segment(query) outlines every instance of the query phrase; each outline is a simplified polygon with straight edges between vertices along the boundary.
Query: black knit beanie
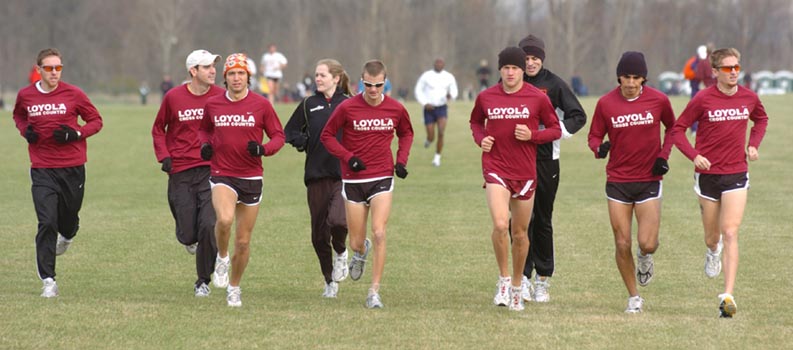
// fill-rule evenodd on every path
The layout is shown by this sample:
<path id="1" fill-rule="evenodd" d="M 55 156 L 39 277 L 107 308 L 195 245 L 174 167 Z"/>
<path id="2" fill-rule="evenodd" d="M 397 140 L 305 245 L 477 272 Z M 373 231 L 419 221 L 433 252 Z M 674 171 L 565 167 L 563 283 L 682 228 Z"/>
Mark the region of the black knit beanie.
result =
<path id="1" fill-rule="evenodd" d="M 518 46 L 524 51 L 526 55 L 530 55 L 534 56 L 538 58 L 542 61 L 545 61 L 545 57 L 544 44 L 543 40 L 539 38 L 532 35 L 529 35 L 520 41 Z"/>
<path id="2" fill-rule="evenodd" d="M 525 58 L 525 54 L 523 50 L 518 47 L 508 47 L 504 49 L 499 53 L 498 58 L 498 69 L 500 70 L 503 66 L 508 65 L 513 65 L 518 67 L 522 70 L 525 70 L 526 63 Z"/>
<path id="3" fill-rule="evenodd" d="M 642 77 L 646 79 L 648 71 L 644 56 L 641 52 L 631 51 L 626 51 L 622 56 L 617 66 L 616 70 L 617 76 L 634 75 Z"/>

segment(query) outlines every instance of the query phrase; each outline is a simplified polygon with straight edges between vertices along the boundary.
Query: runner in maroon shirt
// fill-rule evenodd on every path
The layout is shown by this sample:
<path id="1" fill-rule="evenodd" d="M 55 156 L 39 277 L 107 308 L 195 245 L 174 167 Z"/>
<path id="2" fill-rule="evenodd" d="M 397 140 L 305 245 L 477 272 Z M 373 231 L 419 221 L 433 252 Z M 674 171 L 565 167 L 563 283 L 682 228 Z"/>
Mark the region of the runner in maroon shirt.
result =
<path id="1" fill-rule="evenodd" d="M 168 174 L 168 203 L 176 225 L 176 236 L 178 241 L 183 244 L 190 254 L 196 255 L 195 260 L 197 279 L 194 285 L 195 296 L 200 297 L 208 296 L 210 292 L 209 285 L 214 266 L 217 249 L 214 235 L 215 215 L 211 202 L 209 162 L 201 159 L 198 129 L 204 114 L 204 106 L 210 97 L 224 94 L 224 89 L 214 85 L 216 74 L 216 63 L 222 58 L 205 50 L 195 50 L 186 58 L 186 68 L 191 78 L 190 82 L 169 90 L 164 97 L 152 129 L 154 148 L 157 159 L 162 165 L 161 169 Z"/>
<path id="2" fill-rule="evenodd" d="M 707 247 L 704 270 L 707 276 L 713 278 L 718 276 L 722 268 L 722 247 L 724 251 L 724 293 L 719 295 L 721 317 L 732 317 L 738 309 L 733 294 L 739 260 L 738 239 L 738 230 L 742 220 L 746 204 L 749 184 L 747 157 L 753 161 L 759 158 L 758 148 L 765 134 L 768 118 L 761 102 L 754 92 L 738 84 L 738 76 L 740 72 L 740 54 L 735 48 L 723 48 L 710 53 L 710 62 L 717 84 L 701 91 L 690 101 L 673 128 L 673 137 L 676 145 L 685 156 L 693 161 L 695 168 L 695 191 L 699 197 L 705 241 Z M 694 122 L 700 122 L 696 137 L 694 148 L 685 136 L 685 130 Z M 753 121 L 748 144 L 745 149 L 748 119 Z"/>
<path id="3" fill-rule="evenodd" d="M 201 142 L 201 157 L 206 160 L 211 159 L 211 173 L 212 203 L 216 213 L 215 233 L 218 251 L 213 278 L 216 287 L 227 287 L 227 304 L 232 307 L 241 307 L 240 281 L 249 259 L 249 244 L 258 213 L 262 192 L 262 156 L 272 156 L 284 145 L 285 137 L 279 118 L 266 98 L 249 91 L 251 75 L 245 54 L 235 53 L 228 57 L 224 66 L 224 78 L 227 89 L 225 94 L 210 98 L 207 103 L 199 131 Z M 236 215 L 235 255 L 229 260 L 229 240 Z M 262 146 L 264 132 L 270 140 Z M 228 272 L 230 262 L 232 267 L 230 281 Z"/>
<path id="4" fill-rule="evenodd" d="M 386 226 L 391 208 L 394 173 L 403 180 L 407 175 L 406 166 L 413 137 L 413 131 L 409 115 L 401 103 L 383 94 L 386 76 L 386 67 L 380 60 L 366 62 L 363 69 L 362 80 L 365 87 L 364 92 L 341 103 L 332 114 L 319 138 L 330 153 L 341 160 L 342 182 L 342 193 L 345 199 L 346 216 L 349 232 L 349 244 L 354 253 L 349 269 L 350 277 L 355 281 L 361 277 L 371 244 L 370 240 L 366 238 L 366 223 L 371 206 L 374 249 L 372 280 L 365 305 L 369 309 L 383 307 L 379 293 L 380 283 L 384 269 L 386 249 Z M 390 145 L 395 132 L 399 139 L 395 165 Z M 342 133 L 342 142 L 335 139 L 339 129 Z"/>
<path id="5" fill-rule="evenodd" d="M 509 306 L 510 310 L 522 311 L 524 307 L 520 293 L 523 271 L 529 247 L 527 231 L 534 203 L 533 192 L 536 186 L 536 146 L 561 138 L 559 120 L 548 97 L 538 89 L 523 81 L 525 66 L 525 52 L 517 47 L 507 47 L 499 53 L 499 68 L 501 83 L 482 91 L 477 97 L 470 119 L 474 142 L 482 148 L 482 167 L 488 204 L 493 222 L 492 241 L 500 276 L 494 301 L 498 306 Z M 508 267 L 510 241 L 509 232 L 510 213 L 512 217 L 512 275 Z M 539 123 L 546 126 L 540 131 Z"/>
<path id="6" fill-rule="evenodd" d="M 587 141 L 596 158 L 605 158 L 611 152 L 606 169 L 607 176 L 606 191 L 609 214 L 615 242 L 615 257 L 618 269 L 629 294 L 627 313 L 641 313 L 644 299 L 640 297 L 636 284 L 646 286 L 653 279 L 654 265 L 652 254 L 657 250 L 661 211 L 662 177 L 668 170 L 668 159 L 672 145 L 670 130 L 674 123 L 674 114 L 668 97 L 656 89 L 646 86 L 648 69 L 642 53 L 630 51 L 623 54 L 617 66 L 618 87 L 600 98 L 596 106 Z M 632 254 L 631 227 L 634 214 L 638 225 L 637 233 L 638 249 L 637 255 L 638 267 L 634 262 Z M 661 138 L 661 123 L 666 129 L 662 147 Z M 608 141 L 603 142 L 604 135 L 608 135 Z"/>
<path id="7" fill-rule="evenodd" d="M 27 140 L 31 165 L 30 174 L 32 185 L 32 195 L 38 221 L 38 231 L 36 237 L 36 257 L 39 276 L 43 283 L 42 297 L 50 298 L 60 295 L 55 279 L 56 256 L 65 253 L 79 229 L 79 215 L 84 195 L 84 191 L 87 138 L 99 132 L 103 125 L 101 116 L 83 91 L 76 87 L 61 81 L 63 66 L 60 52 L 55 48 L 40 50 L 36 62 L 42 79 L 18 91 L 13 117 L 20 134 Z M 78 116 L 85 122 L 82 126 L 77 122 Z"/>

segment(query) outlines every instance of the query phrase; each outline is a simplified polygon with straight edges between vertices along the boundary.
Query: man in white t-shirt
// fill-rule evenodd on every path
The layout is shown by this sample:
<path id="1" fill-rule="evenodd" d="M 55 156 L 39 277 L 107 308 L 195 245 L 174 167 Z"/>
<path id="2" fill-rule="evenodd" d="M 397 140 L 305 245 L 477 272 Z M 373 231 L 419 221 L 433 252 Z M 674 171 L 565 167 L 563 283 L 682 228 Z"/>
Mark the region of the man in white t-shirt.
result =
<path id="1" fill-rule="evenodd" d="M 444 133 L 448 116 L 447 109 L 447 102 L 456 99 L 458 95 L 458 89 L 455 78 L 452 74 L 445 70 L 445 61 L 441 58 L 437 58 L 434 62 L 434 66 L 432 70 L 428 70 L 421 75 L 415 87 L 414 93 L 417 101 L 424 107 L 424 122 L 427 133 L 427 137 L 424 144 L 425 148 L 428 148 L 435 138 L 435 130 L 437 124 L 437 137 L 436 152 L 432 164 L 436 167 L 440 165 L 444 139 Z"/>
<path id="2" fill-rule="evenodd" d="M 277 101 L 280 87 L 280 81 L 283 77 L 283 69 L 285 69 L 287 65 L 287 59 L 282 53 L 275 51 L 277 50 L 276 45 L 270 44 L 266 53 L 262 56 L 261 65 L 261 70 L 264 77 L 266 78 L 269 90 L 269 98 L 271 102 Z"/>

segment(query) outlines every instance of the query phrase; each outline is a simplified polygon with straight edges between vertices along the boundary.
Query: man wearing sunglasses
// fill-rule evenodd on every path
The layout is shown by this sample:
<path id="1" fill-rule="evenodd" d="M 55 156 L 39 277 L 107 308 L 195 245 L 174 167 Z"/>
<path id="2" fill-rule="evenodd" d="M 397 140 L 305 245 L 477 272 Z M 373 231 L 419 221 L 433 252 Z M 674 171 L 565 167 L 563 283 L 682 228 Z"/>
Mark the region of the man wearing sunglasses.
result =
<path id="1" fill-rule="evenodd" d="M 198 130 L 204 115 L 204 107 L 209 98 L 223 94 L 225 90 L 215 85 L 216 65 L 222 58 L 205 50 L 195 50 L 186 58 L 186 68 L 190 78 L 190 82 L 169 90 L 164 97 L 152 128 L 152 134 L 155 154 L 163 172 L 168 173 L 168 185 L 167 196 L 170 209 L 175 222 L 176 238 L 195 259 L 197 279 L 194 285 L 195 297 L 204 297 L 210 294 L 209 284 L 215 267 L 215 260 L 217 249 L 214 232 L 215 214 L 211 201 L 210 182 L 210 162 L 201 158 Z"/>
<path id="2" fill-rule="evenodd" d="M 364 65 L 362 80 L 365 91 L 341 103 L 332 114 L 320 136 L 320 140 L 331 154 L 341 160 L 342 184 L 342 194 L 345 199 L 346 218 L 349 232 L 349 247 L 354 253 L 349 269 L 351 280 L 360 280 L 372 244 L 366 237 L 367 218 L 371 211 L 374 251 L 372 281 L 365 304 L 368 309 L 383 308 L 379 292 L 380 282 L 384 270 L 386 250 L 386 225 L 390 212 L 394 185 L 393 174 L 404 179 L 408 174 L 406 166 L 413 139 L 413 131 L 409 116 L 403 105 L 383 93 L 386 77 L 386 67 L 380 60 L 371 60 Z M 391 148 L 391 143 L 395 133 L 399 139 L 395 164 Z M 342 134 L 342 142 L 335 138 L 340 129 Z"/>
<path id="3" fill-rule="evenodd" d="M 752 161 L 759 159 L 758 149 L 766 131 L 768 118 L 763 105 L 758 97 L 752 90 L 738 84 L 738 77 L 741 70 L 739 51 L 733 48 L 724 48 L 713 51 L 710 56 L 711 73 L 716 77 L 716 84 L 701 91 L 691 100 L 676 122 L 672 131 L 675 144 L 680 151 L 695 164 L 695 180 L 694 189 L 699 198 L 706 249 L 704 271 L 709 278 L 717 278 L 724 266 L 724 291 L 719 297 L 720 317 L 730 318 L 738 311 L 733 293 L 737 273 L 739 253 L 738 244 L 738 230 L 742 220 L 747 200 L 749 184 L 747 157 Z M 699 122 L 699 127 L 693 148 L 684 132 L 693 122 Z M 753 122 L 746 147 L 746 130 L 749 119 Z"/>
<path id="4" fill-rule="evenodd" d="M 55 270 L 56 256 L 65 253 L 79 229 L 79 212 L 83 201 L 84 191 L 87 138 L 99 132 L 103 125 L 101 116 L 84 92 L 77 87 L 61 81 L 63 67 L 61 55 L 57 49 L 49 48 L 39 52 L 36 63 L 42 79 L 18 91 L 13 116 L 16 126 L 27 142 L 31 165 L 30 174 L 32 185 L 32 195 L 38 221 L 36 244 L 38 274 L 43 283 L 42 297 L 51 298 L 59 295 Z M 83 126 L 77 122 L 78 116 L 84 121 Z"/>

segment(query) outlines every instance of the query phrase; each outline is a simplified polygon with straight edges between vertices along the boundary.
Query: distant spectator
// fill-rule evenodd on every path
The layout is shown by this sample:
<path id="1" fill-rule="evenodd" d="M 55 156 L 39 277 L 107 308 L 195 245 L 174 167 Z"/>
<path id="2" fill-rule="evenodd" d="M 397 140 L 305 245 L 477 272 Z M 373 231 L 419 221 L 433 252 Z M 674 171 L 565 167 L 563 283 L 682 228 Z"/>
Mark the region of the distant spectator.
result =
<path id="1" fill-rule="evenodd" d="M 271 102 L 279 101 L 279 95 L 281 87 L 279 85 L 283 77 L 283 71 L 286 67 L 288 62 L 285 56 L 281 53 L 277 51 L 277 46 L 271 43 L 268 47 L 268 51 L 262 56 L 261 63 L 261 67 L 262 73 L 267 80 L 268 86 L 270 93 L 269 98 Z"/>
<path id="2" fill-rule="evenodd" d="M 571 86 L 574 93 L 578 96 L 587 96 L 588 94 L 588 86 L 584 85 L 582 80 L 580 76 L 576 75 L 572 77 L 571 82 Z"/>
<path id="3" fill-rule="evenodd" d="M 744 71 L 743 85 L 748 89 L 753 90 L 752 87 L 752 76 L 750 71 Z"/>
<path id="4" fill-rule="evenodd" d="M 170 75 L 166 74 L 163 77 L 163 81 L 162 81 L 160 86 L 162 95 L 164 96 L 168 91 L 174 87 L 174 84 L 171 79 Z"/>
<path id="5" fill-rule="evenodd" d="M 147 82 L 143 81 L 140 86 L 139 88 L 139 92 L 141 99 L 141 104 L 146 106 L 147 102 L 147 95 L 149 94 L 150 90 L 150 89 Z"/>
<path id="6" fill-rule="evenodd" d="M 481 59 L 479 68 L 476 71 L 477 78 L 479 82 L 480 87 L 479 88 L 479 92 L 489 87 L 489 79 L 491 74 L 491 70 L 486 59 Z"/>
<path id="7" fill-rule="evenodd" d="M 38 66 L 34 64 L 29 74 L 29 83 L 33 84 L 41 79 L 41 76 L 38 70 Z"/>
<path id="8" fill-rule="evenodd" d="M 695 78 L 702 82 L 706 88 L 715 85 L 716 81 L 711 65 L 709 61 L 709 57 L 711 53 L 714 49 L 714 43 L 708 43 L 705 48 L 706 53 L 704 59 L 698 50 L 698 54 L 701 58 L 697 65 Z"/>
<path id="9" fill-rule="evenodd" d="M 716 81 L 710 61 L 710 55 L 714 48 L 714 43 L 708 43 L 705 47 L 705 55 L 702 54 L 702 45 L 698 49 L 698 55 L 699 59 L 695 71 L 695 79 L 702 82 L 706 88 L 715 85 Z M 698 121 L 694 121 L 691 126 L 690 129 L 692 135 L 696 134 L 698 127 Z M 697 84 L 697 88 L 699 88 L 699 84 Z M 692 92 L 692 99 L 694 95 Z"/>

